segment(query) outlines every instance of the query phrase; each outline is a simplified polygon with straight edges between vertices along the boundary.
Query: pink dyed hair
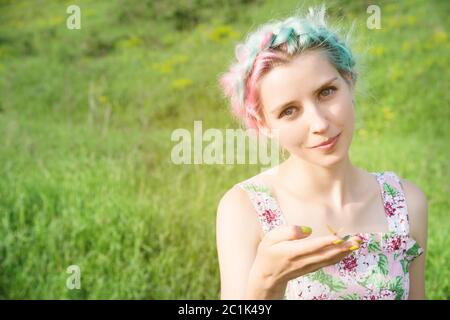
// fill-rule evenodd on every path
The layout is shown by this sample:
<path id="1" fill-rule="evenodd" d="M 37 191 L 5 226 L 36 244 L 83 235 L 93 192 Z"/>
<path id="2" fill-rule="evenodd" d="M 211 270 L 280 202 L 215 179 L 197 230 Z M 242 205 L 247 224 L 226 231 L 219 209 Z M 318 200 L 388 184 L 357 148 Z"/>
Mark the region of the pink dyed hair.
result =
<path id="1" fill-rule="evenodd" d="M 273 68 L 277 65 L 288 63 L 293 57 L 282 51 L 276 50 L 270 50 L 266 51 L 263 51 L 258 54 L 253 64 L 253 66 L 245 84 L 245 92 L 244 103 L 243 106 L 238 96 L 238 91 L 235 87 L 235 77 L 240 75 L 236 73 L 235 67 L 231 68 L 230 72 L 224 75 L 220 78 L 220 82 L 225 94 L 230 100 L 232 113 L 239 119 L 243 120 L 246 127 L 252 129 L 258 129 L 258 122 L 262 122 L 264 119 L 261 108 L 258 81 Z"/>

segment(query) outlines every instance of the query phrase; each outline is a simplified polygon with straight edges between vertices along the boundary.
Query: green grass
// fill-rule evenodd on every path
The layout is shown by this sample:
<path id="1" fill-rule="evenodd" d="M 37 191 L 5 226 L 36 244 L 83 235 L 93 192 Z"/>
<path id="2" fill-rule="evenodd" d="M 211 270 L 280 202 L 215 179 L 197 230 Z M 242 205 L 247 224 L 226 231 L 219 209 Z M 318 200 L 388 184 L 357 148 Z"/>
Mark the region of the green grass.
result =
<path id="1" fill-rule="evenodd" d="M 0 298 L 55 299 L 217 299 L 219 294 L 219 274 L 215 243 L 215 214 L 219 198 L 234 184 L 259 172 L 259 165 L 174 165 L 170 159 L 172 131 L 177 128 L 193 129 L 193 120 L 203 120 L 203 128 L 237 128 L 218 89 L 217 78 L 231 63 L 235 42 L 260 23 L 290 14 L 299 1 L 234 1 L 222 11 L 206 0 L 210 7 L 177 7 L 174 1 L 168 1 L 162 13 L 140 1 L 77 1 L 82 10 L 82 30 L 68 30 L 65 25 L 67 1 L 4 1 L 0 2 L 0 206 Z M 365 1 L 332 1 L 329 13 L 335 20 L 342 16 L 344 27 L 356 20 L 355 51 L 362 56 L 359 94 L 357 98 L 357 128 L 350 156 L 356 165 L 371 171 L 393 171 L 421 187 L 429 200 L 429 233 L 426 276 L 427 296 L 431 299 L 448 299 L 450 295 L 449 257 L 449 167 L 449 68 L 448 4 L 444 1 L 381 1 L 382 30 L 368 30 L 365 26 L 367 15 Z M 73 263 L 81 267 L 81 290 L 66 289 L 67 267 Z"/>

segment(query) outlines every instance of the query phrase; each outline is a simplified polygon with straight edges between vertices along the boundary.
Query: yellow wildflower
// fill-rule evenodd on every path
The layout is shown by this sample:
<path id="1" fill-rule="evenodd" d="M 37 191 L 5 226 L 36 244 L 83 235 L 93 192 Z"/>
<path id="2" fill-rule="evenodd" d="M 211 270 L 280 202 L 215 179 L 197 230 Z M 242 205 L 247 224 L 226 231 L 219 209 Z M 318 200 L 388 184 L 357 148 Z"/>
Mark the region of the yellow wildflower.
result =
<path id="1" fill-rule="evenodd" d="M 447 33 L 444 31 L 438 31 L 434 33 L 432 39 L 433 42 L 438 44 L 441 43 L 445 43 L 447 41 L 448 37 Z"/>
<path id="2" fill-rule="evenodd" d="M 172 82 L 172 88 L 175 89 L 181 90 L 186 88 L 192 85 L 192 81 L 191 79 L 181 78 L 182 79 L 177 79 Z"/>
<path id="3" fill-rule="evenodd" d="M 358 130 L 359 137 L 360 135 L 362 138 L 366 138 L 368 135 L 368 133 L 366 129 L 362 128 Z"/>
<path id="4" fill-rule="evenodd" d="M 106 96 L 102 95 L 99 97 L 99 102 L 102 104 L 106 104 L 108 102 L 108 98 Z"/>
<path id="5" fill-rule="evenodd" d="M 224 39 L 230 38 L 234 38 L 235 39 L 238 37 L 238 33 L 231 28 L 231 27 L 227 25 L 222 25 L 224 26 L 219 26 L 213 29 L 209 36 L 210 39 L 218 42 Z"/>
<path id="6" fill-rule="evenodd" d="M 386 50 L 383 46 L 375 46 L 369 49 L 371 54 L 373 54 L 373 55 L 378 57 L 379 56 L 383 56 L 385 54 Z"/>
<path id="7" fill-rule="evenodd" d="M 389 107 L 383 107 L 382 110 L 385 122 L 386 121 L 390 121 L 394 119 L 395 115 Z"/>

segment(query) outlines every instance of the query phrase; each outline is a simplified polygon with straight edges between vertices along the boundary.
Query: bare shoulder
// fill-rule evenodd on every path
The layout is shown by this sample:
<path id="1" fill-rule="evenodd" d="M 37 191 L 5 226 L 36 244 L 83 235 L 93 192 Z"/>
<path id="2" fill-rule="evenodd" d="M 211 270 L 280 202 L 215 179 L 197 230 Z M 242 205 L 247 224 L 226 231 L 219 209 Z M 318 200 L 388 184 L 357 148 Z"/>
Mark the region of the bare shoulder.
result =
<path id="1" fill-rule="evenodd" d="M 411 182 L 405 179 L 401 179 L 401 181 L 404 191 L 410 215 L 413 215 L 418 218 L 423 218 L 427 213 L 428 203 L 426 195 L 418 186 Z"/>
<path id="2" fill-rule="evenodd" d="M 254 211 L 248 196 L 247 192 L 240 187 L 236 183 L 232 188 L 227 191 L 220 200 L 219 207 L 223 207 L 227 208 L 231 206 L 232 207 L 238 205 L 242 207 L 241 209 L 253 209 L 247 211 Z M 249 178 L 248 180 L 262 182 L 264 185 L 271 186 L 271 180 L 275 174 L 277 167 L 269 169 Z"/>
<path id="3" fill-rule="evenodd" d="M 244 189 L 240 187 L 237 183 L 225 193 L 220 200 L 217 212 L 217 232 L 218 232 L 230 225 L 234 232 L 241 230 L 246 233 L 246 236 L 254 239 L 257 235 L 257 241 L 260 242 L 264 236 L 264 233 L 256 211 L 250 200 L 249 195 Z M 272 180 L 276 173 L 279 166 L 276 166 L 247 179 L 246 181 L 250 180 L 254 182 L 261 183 L 270 189 L 272 185 Z"/>
<path id="4" fill-rule="evenodd" d="M 428 203 L 426 195 L 419 187 L 410 181 L 404 179 L 400 179 L 404 191 L 407 204 L 410 227 L 410 231 L 413 238 L 415 238 L 423 248 L 426 244 L 427 231 L 428 221 Z"/>
<path id="5" fill-rule="evenodd" d="M 247 211 L 244 209 L 250 209 L 251 203 L 245 190 L 244 190 L 236 184 L 231 188 L 227 191 L 225 193 L 222 197 L 219 202 L 218 209 L 218 213 L 222 213 L 224 211 L 229 211 L 232 209 L 238 209 L 236 210 L 231 210 L 238 213 L 235 214 L 239 214 L 243 211 Z"/>
<path id="6" fill-rule="evenodd" d="M 219 202 L 217 210 L 217 227 L 219 232 L 219 228 L 234 229 L 235 231 L 242 230 L 253 231 L 248 234 L 258 235 L 258 240 L 262 240 L 262 229 L 259 223 L 256 212 L 252 204 L 246 191 L 237 185 L 235 185 L 227 191 L 222 197 Z"/>
<path id="7" fill-rule="evenodd" d="M 415 240 L 424 251 L 427 252 L 428 222 L 428 202 L 425 193 L 415 184 L 405 179 L 400 179 L 405 196 L 407 205 L 411 237 Z M 422 300 L 426 298 L 425 285 L 425 253 L 414 260 L 409 269 L 410 285 L 409 299 L 414 300 L 418 299 Z"/>
<path id="8" fill-rule="evenodd" d="M 221 285 L 220 295 L 221 299 L 243 299 L 246 289 L 249 273 L 257 252 L 258 246 L 262 238 L 262 230 L 255 210 L 248 196 L 246 191 L 239 186 L 235 185 L 223 195 L 218 205 L 216 224 L 216 239 L 220 273 Z"/>

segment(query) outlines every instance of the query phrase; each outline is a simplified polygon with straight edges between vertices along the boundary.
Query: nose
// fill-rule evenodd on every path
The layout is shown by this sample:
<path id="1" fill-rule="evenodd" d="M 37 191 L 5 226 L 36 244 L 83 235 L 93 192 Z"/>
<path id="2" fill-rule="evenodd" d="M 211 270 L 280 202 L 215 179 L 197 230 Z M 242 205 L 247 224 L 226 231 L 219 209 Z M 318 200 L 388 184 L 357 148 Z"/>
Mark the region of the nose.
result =
<path id="1" fill-rule="evenodd" d="M 324 112 L 323 112 L 316 106 L 312 106 L 310 109 L 309 115 L 310 127 L 311 132 L 315 134 L 322 134 L 326 132 L 329 126 L 329 122 Z"/>

